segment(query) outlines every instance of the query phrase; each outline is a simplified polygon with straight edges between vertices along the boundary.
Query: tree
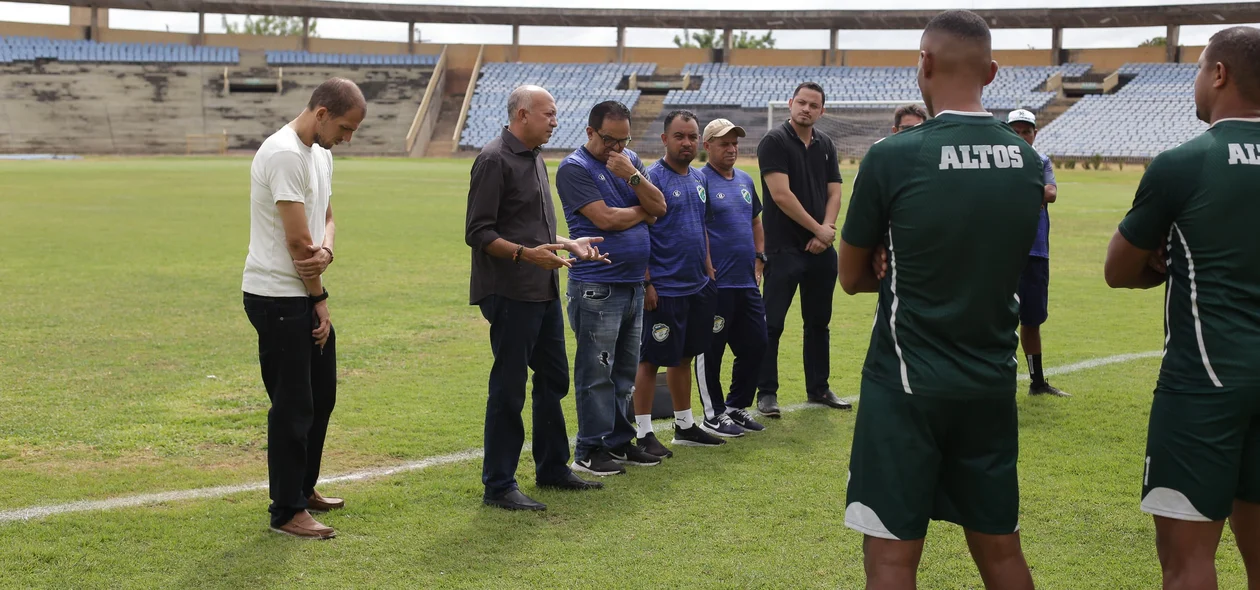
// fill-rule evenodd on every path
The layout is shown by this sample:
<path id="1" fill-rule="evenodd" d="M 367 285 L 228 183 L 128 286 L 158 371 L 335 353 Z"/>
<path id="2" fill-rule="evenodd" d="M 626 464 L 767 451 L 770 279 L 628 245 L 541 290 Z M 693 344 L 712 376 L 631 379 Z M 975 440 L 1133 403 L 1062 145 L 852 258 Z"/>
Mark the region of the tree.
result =
<path id="1" fill-rule="evenodd" d="M 244 22 L 240 24 L 229 22 L 226 16 L 222 16 L 222 23 L 227 33 L 232 34 L 241 34 L 267 36 L 301 36 L 303 31 L 302 17 L 282 17 L 267 15 L 256 19 L 247 15 Z M 317 37 L 317 19 L 313 18 L 310 21 L 309 36 Z"/>
<path id="2" fill-rule="evenodd" d="M 1167 45 L 1166 37 L 1161 36 L 1157 36 L 1142 42 L 1139 45 L 1139 47 L 1163 47 Z"/>
<path id="3" fill-rule="evenodd" d="M 680 48 L 722 49 L 724 41 L 723 35 L 715 29 L 707 29 L 703 31 L 693 33 L 684 28 L 683 34 L 675 36 L 674 41 L 675 45 Z M 748 31 L 740 31 L 732 36 L 732 45 L 734 49 L 756 49 L 773 48 L 776 42 L 771 31 L 767 31 L 763 36 L 751 35 Z"/>

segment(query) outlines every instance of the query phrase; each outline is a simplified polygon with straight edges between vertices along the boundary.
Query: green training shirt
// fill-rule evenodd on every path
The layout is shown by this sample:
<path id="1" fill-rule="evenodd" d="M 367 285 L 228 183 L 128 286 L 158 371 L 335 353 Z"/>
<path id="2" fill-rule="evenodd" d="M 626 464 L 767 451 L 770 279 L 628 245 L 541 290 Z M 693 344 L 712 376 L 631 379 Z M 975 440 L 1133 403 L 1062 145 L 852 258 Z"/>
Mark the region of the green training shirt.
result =
<path id="1" fill-rule="evenodd" d="M 910 394 L 962 398 L 1011 396 L 1015 393 L 1018 315 L 1017 286 L 1037 229 L 1044 189 L 1042 161 L 1037 153 L 1006 125 L 987 113 L 943 112 L 933 119 L 876 143 L 862 160 L 842 233 L 845 243 L 869 249 L 882 242 L 889 250 L 888 271 L 880 286 L 878 308 L 863 377 Z"/>
<path id="2" fill-rule="evenodd" d="M 1132 207 L 1120 225 L 1119 232 L 1136 247 L 1152 251 L 1166 244 L 1168 257 L 1165 303 L 1165 351 L 1158 383 L 1162 390 L 1178 393 L 1220 393 L 1260 384 L 1260 229 L 1260 119 L 1227 119 L 1219 121 L 1203 134 L 1154 158 L 1140 182 Z"/>

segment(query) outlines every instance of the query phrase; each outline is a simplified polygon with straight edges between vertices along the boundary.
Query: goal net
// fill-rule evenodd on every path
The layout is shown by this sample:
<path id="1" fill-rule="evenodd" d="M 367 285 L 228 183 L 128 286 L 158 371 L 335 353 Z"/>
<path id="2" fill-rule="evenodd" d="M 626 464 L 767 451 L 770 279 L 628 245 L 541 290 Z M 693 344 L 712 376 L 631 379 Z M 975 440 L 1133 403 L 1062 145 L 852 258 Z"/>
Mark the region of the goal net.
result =
<path id="1" fill-rule="evenodd" d="M 228 136 L 225 129 L 223 132 L 218 134 L 186 134 L 186 155 L 201 154 L 209 154 L 226 155 L 228 144 Z"/>
<path id="2" fill-rule="evenodd" d="M 840 158 L 860 159 L 875 142 L 891 134 L 894 120 L 894 111 L 900 106 L 913 104 L 923 107 L 922 100 L 827 101 L 824 106 L 824 115 L 815 125 L 815 129 L 831 137 Z M 767 130 L 783 123 L 789 116 L 788 101 L 769 101 L 767 109 Z"/>

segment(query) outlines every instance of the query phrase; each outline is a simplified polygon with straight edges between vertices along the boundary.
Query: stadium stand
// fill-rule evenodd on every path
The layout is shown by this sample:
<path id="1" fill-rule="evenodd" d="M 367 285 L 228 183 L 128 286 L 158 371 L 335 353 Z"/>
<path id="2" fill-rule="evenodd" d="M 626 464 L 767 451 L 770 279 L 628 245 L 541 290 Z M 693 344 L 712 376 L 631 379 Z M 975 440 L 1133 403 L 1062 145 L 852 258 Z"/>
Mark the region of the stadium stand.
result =
<path id="1" fill-rule="evenodd" d="M 113 43 L 78 40 L 68 40 L 14 36 L 6 37 L 0 36 L 0 63 L 9 63 L 40 60 L 57 60 L 62 62 L 97 63 L 163 63 L 186 64 L 235 64 L 239 62 L 239 49 L 234 47 L 218 47 L 152 43 Z"/>
<path id="2" fill-rule="evenodd" d="M 265 55 L 267 64 L 274 66 L 322 65 L 343 66 L 435 66 L 439 56 L 432 54 L 362 54 L 318 53 L 302 51 L 269 51 Z"/>
<path id="3" fill-rule="evenodd" d="M 488 63 L 482 68 L 459 144 L 461 148 L 479 149 L 499 134 L 506 121 L 506 99 L 511 90 L 522 84 L 538 84 L 548 89 L 557 99 L 559 125 L 546 148 L 572 150 L 586 142 L 585 128 L 589 110 L 596 103 L 607 100 L 619 100 L 632 110 L 640 98 L 640 91 L 617 89 L 629 74 L 650 75 L 655 72 L 655 64 L 637 63 L 582 64 L 504 63 Z"/>
<path id="4" fill-rule="evenodd" d="M 1206 125 L 1196 118 L 1192 88 L 1197 69 L 1197 64 L 1146 63 L 1142 64 L 1126 64 L 1117 71 L 1126 82 L 1115 94 L 1087 96 L 1046 127 L 1038 137 L 1037 148 L 1054 157 L 1089 158 L 1095 155 L 1110 159 L 1149 159 L 1192 138 L 1206 129 Z"/>

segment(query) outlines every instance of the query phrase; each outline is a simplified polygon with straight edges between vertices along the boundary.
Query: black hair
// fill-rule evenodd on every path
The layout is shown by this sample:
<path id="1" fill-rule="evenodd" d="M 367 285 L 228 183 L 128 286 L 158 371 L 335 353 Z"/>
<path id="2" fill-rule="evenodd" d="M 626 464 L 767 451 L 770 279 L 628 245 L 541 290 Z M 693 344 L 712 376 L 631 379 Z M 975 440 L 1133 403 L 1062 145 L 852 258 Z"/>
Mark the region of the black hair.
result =
<path id="1" fill-rule="evenodd" d="M 965 40 L 983 43 L 986 48 L 991 48 L 991 35 L 989 27 L 984 19 L 972 12 L 965 10 L 950 10 L 941 13 L 934 17 L 926 26 L 925 33 L 936 32 L 942 32 Z"/>
<path id="2" fill-rule="evenodd" d="M 824 105 L 826 101 L 826 94 L 821 85 L 815 82 L 807 81 L 808 82 L 803 82 L 797 86 L 792 95 L 793 100 L 798 95 L 801 90 L 806 89 L 818 92 L 822 97 Z"/>
<path id="3" fill-rule="evenodd" d="M 680 118 L 684 121 L 696 121 L 697 119 L 696 115 L 691 111 L 682 109 L 669 112 L 665 117 L 664 120 L 663 132 L 668 132 L 669 127 L 676 118 Z"/>
<path id="4" fill-rule="evenodd" d="M 1210 37 L 1205 60 L 1209 65 L 1219 62 L 1225 65 L 1227 72 L 1245 96 L 1251 100 L 1260 101 L 1260 29 L 1243 26 L 1237 26 L 1221 30 Z"/>
<path id="5" fill-rule="evenodd" d="M 366 102 L 358 86 L 352 81 L 342 78 L 331 78 L 318 86 L 312 94 L 307 106 L 308 110 L 313 111 L 322 106 L 334 117 L 340 117 L 350 110 L 357 107 L 366 110 Z"/>
<path id="6" fill-rule="evenodd" d="M 591 109 L 588 120 L 588 125 L 593 129 L 599 130 L 606 120 L 623 120 L 630 121 L 631 117 L 631 111 L 623 103 L 616 101 L 606 101 L 597 104 Z"/>

